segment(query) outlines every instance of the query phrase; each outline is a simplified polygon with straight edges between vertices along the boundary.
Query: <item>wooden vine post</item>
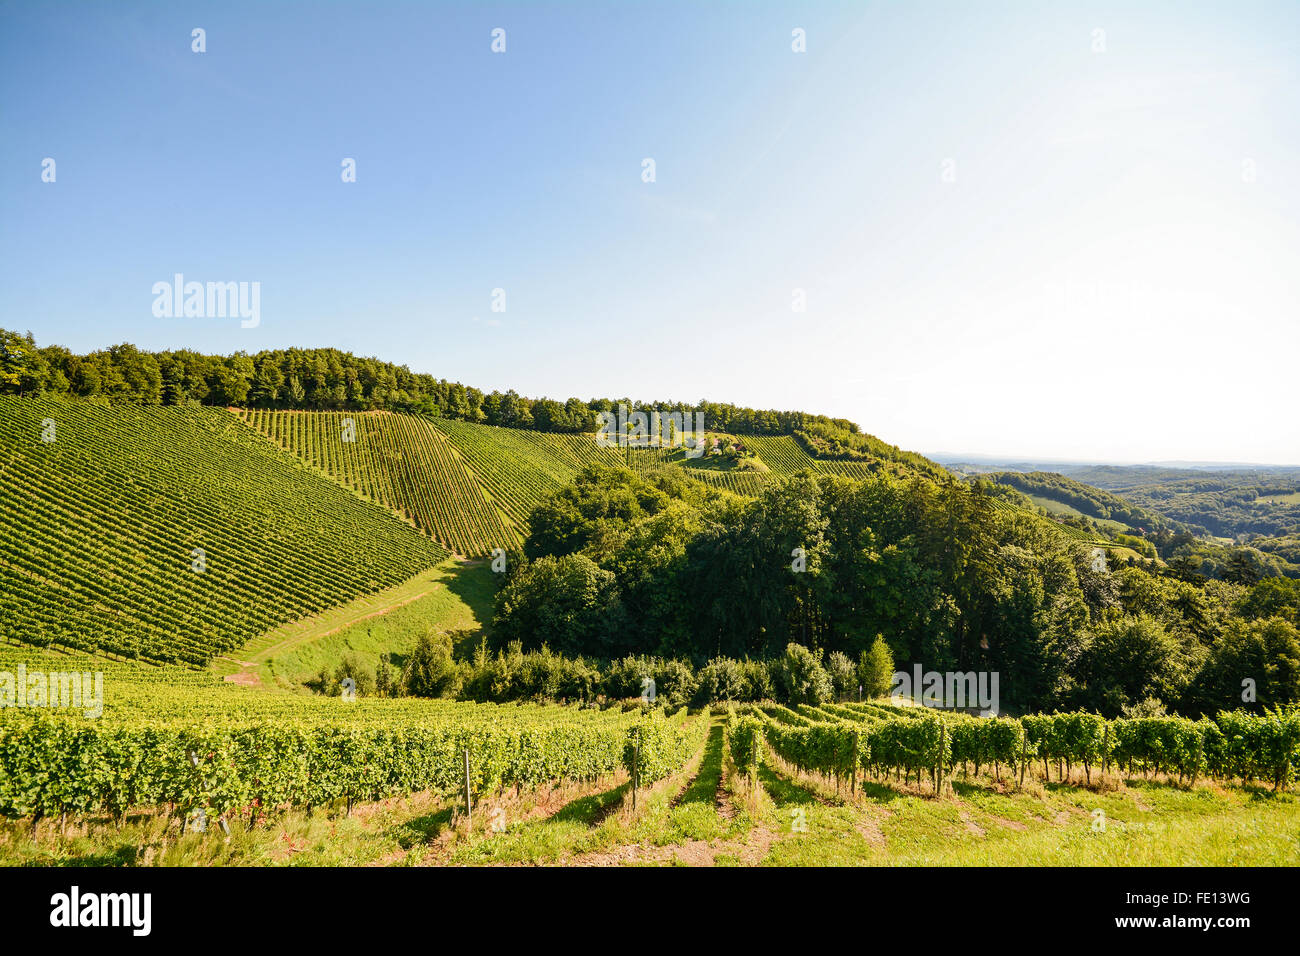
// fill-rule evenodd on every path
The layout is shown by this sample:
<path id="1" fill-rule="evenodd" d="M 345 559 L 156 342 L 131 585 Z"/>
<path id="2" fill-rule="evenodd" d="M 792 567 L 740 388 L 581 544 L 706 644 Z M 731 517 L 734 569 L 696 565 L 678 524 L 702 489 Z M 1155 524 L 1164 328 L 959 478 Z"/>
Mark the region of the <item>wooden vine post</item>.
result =
<path id="1" fill-rule="evenodd" d="M 465 805 L 467 820 L 472 827 L 472 810 L 469 749 L 466 747 L 463 752 L 464 756 L 465 796 Z"/>
<path id="2" fill-rule="evenodd" d="M 1022 725 L 1021 731 L 1022 735 L 1022 746 L 1020 758 L 1020 764 L 1019 785 L 1023 788 L 1025 773 L 1026 773 L 1028 758 L 1028 733 Z"/>
<path id="3" fill-rule="evenodd" d="M 635 812 L 637 805 L 637 792 L 639 784 L 639 761 L 640 739 L 640 728 L 637 728 L 636 736 L 634 744 L 634 752 L 632 780 L 632 808 Z"/>
<path id="4" fill-rule="evenodd" d="M 936 770 L 936 784 L 935 791 L 937 795 L 941 791 L 943 780 L 943 758 L 946 741 L 946 724 L 940 719 L 940 732 L 938 758 Z"/>
<path id="5" fill-rule="evenodd" d="M 853 733 L 852 760 L 850 772 L 851 791 L 851 795 L 856 793 L 856 781 L 859 758 L 859 736 L 856 730 Z"/>

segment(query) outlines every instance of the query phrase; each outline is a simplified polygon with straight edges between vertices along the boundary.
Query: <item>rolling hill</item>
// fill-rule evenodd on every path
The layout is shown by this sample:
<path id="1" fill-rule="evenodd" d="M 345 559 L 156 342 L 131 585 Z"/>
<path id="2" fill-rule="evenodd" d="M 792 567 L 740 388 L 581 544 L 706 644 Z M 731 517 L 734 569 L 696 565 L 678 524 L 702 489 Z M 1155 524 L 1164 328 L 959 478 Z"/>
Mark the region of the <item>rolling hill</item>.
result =
<path id="1" fill-rule="evenodd" d="M 52 644 L 132 658 L 197 665 L 273 627 L 400 582 L 447 557 L 446 549 L 387 512 L 324 478 L 264 440 L 225 410 L 204 407 L 146 408 L 73 401 L 0 397 L 0 503 L 6 531 L 0 549 L 0 638 L 31 644 Z"/>
<path id="2" fill-rule="evenodd" d="M 129 658 L 197 666 L 276 629 L 410 580 L 455 553 L 477 557 L 519 545 L 531 509 L 590 465 L 623 465 L 639 470 L 670 468 L 698 481 L 741 495 L 756 496 L 767 484 L 806 470 L 861 479 L 879 471 L 910 473 L 905 460 L 828 460 L 812 456 L 795 436 L 741 436 L 748 456 L 688 458 L 680 449 L 601 447 L 593 434 L 547 433 L 394 412 L 243 410 L 192 405 L 160 408 L 72 399 L 0 398 L 0 503 L 9 527 L 0 557 L 0 638 L 29 645 L 51 645 Z M 1081 541 L 1099 538 L 1070 527 L 1062 532 Z"/>

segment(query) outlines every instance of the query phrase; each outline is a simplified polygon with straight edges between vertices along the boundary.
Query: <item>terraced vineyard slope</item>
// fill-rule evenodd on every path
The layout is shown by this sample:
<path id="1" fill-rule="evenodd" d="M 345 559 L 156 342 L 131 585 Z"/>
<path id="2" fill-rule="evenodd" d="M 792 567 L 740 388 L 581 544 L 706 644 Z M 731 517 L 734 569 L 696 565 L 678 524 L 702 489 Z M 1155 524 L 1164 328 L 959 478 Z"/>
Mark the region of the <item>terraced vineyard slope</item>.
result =
<path id="1" fill-rule="evenodd" d="M 374 501 L 405 516 L 429 536 L 466 556 L 484 555 L 499 547 L 510 548 L 519 540 L 513 526 L 484 494 L 479 481 L 444 434 L 422 417 L 386 412 L 311 412 L 305 411 L 241 410 L 244 420 L 288 451 Z"/>
<path id="2" fill-rule="evenodd" d="M 572 480 L 578 471 L 590 464 L 616 465 L 623 463 L 624 455 L 617 449 L 599 447 L 593 435 L 562 435 L 476 424 L 440 418 L 433 423 L 463 457 L 491 498 L 519 528 L 526 528 L 527 515 L 537 504 Z"/>
<path id="3" fill-rule="evenodd" d="M 757 496 L 766 482 L 806 469 L 861 479 L 874 471 L 865 463 L 821 460 L 811 456 L 791 436 L 742 436 L 746 445 L 756 450 L 767 471 L 717 468 L 709 458 L 689 458 L 679 449 L 643 448 L 624 449 L 600 447 L 593 434 L 561 435 L 439 419 L 433 425 L 447 436 L 491 497 L 521 530 L 526 528 L 527 514 L 542 500 L 572 480 L 580 469 L 590 464 L 623 465 L 639 470 L 663 466 L 680 468 L 688 476 L 740 495 Z"/>
<path id="4" fill-rule="evenodd" d="M 6 531 L 0 546 L 0 639 L 197 666 L 271 628 L 402 581 L 448 557 L 444 549 L 385 511 L 321 476 L 256 435 L 225 410 L 202 407 L 168 408 L 108 407 L 86 401 L 0 398 L 0 506 Z"/>

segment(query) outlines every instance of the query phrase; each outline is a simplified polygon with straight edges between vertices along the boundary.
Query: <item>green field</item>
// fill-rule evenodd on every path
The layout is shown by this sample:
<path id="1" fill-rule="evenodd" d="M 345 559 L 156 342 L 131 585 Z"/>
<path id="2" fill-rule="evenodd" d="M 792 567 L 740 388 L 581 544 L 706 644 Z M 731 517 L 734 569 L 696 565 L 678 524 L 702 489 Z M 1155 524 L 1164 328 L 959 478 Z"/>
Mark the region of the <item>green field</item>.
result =
<path id="1" fill-rule="evenodd" d="M 1028 494 L 1027 496 L 1035 505 L 1044 509 L 1050 514 L 1070 515 L 1076 517 L 1086 517 L 1082 511 L 1067 503 L 1051 498 L 1040 495 Z M 1121 522 L 1104 518 L 1089 518 L 1100 527 L 1114 533 L 1127 533 L 1127 526 Z"/>
<path id="2" fill-rule="evenodd" d="M 1300 504 L 1300 491 L 1296 491 L 1288 494 L 1272 494 L 1259 497 L 1256 502 L 1272 505 L 1287 504 Z"/>
<path id="3" fill-rule="evenodd" d="M 488 566 L 482 561 L 451 560 L 413 577 L 402 584 L 277 628 L 214 661 L 213 671 L 229 681 L 250 686 L 275 686 L 296 690 L 324 666 L 332 666 L 348 654 L 372 670 L 382 654 L 396 655 L 398 661 L 424 633 L 476 632 L 491 620 L 491 606 L 496 587 Z M 460 647 L 456 650 L 471 653 L 473 647 Z"/>

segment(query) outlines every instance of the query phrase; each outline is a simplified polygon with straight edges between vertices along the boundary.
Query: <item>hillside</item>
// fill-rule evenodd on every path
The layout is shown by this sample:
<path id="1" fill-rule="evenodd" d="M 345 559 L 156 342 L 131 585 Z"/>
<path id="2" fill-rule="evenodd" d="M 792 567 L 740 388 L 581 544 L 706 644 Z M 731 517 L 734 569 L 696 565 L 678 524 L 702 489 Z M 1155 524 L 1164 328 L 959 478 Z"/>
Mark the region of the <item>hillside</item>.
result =
<path id="1" fill-rule="evenodd" d="M 639 471 L 667 467 L 715 487 L 753 497 L 768 483 L 804 470 L 863 478 L 881 465 L 816 459 L 792 436 L 748 436 L 745 464 L 721 457 L 687 458 L 680 450 L 601 448 L 593 434 L 554 434 L 397 413 L 217 409 L 193 405 L 160 408 L 72 399 L 0 398 L 0 499 L 9 529 L 1 564 L 0 637 L 25 644 L 49 644 L 129 658 L 201 665 L 285 624 L 400 584 L 456 552 L 474 557 L 518 545 L 531 509 L 591 464 L 625 464 Z"/>
<path id="2" fill-rule="evenodd" d="M 301 412 L 254 409 L 241 412 L 244 420 L 289 452 L 294 453 L 319 470 L 387 508 L 404 515 L 428 535 L 462 555 L 476 556 L 490 553 L 495 548 L 511 549 L 519 540 L 513 525 L 486 497 L 477 479 L 443 433 L 419 416 L 380 412 Z"/>
<path id="3" fill-rule="evenodd" d="M 1110 525 L 1112 531 L 1138 533 L 1177 525 L 1154 511 L 1143 508 L 1116 495 L 1058 473 L 1002 471 L 982 474 L 980 478 L 1014 488 L 1027 496 L 1037 505 L 1058 513 L 1081 515 Z"/>
<path id="4" fill-rule="evenodd" d="M 433 424 L 457 451 L 492 500 L 520 528 L 525 528 L 528 512 L 544 498 L 566 484 L 587 464 L 617 464 L 621 457 L 616 449 L 600 448 L 592 435 L 559 435 L 435 418 Z"/>
<path id="5" fill-rule="evenodd" d="M 1277 537 L 1300 533 L 1300 468 L 1221 469 L 1217 470 L 1138 466 L 1092 466 L 1070 470 L 1071 477 L 1122 496 L 1139 507 L 1158 512 L 1173 521 L 1188 525 L 1195 533 L 1233 539 L 1254 536 Z"/>
<path id="6" fill-rule="evenodd" d="M 786 478 L 805 470 L 860 479 L 882 469 L 906 476 L 925 474 L 902 462 L 828 461 L 811 456 L 795 437 L 783 435 L 746 435 L 738 437 L 753 455 L 745 462 L 707 454 L 693 459 L 678 448 L 631 448 L 601 447 L 593 434 L 561 435 L 436 418 L 431 423 L 447 437 L 489 496 L 523 531 L 529 510 L 573 479 L 581 469 L 591 464 L 622 465 L 641 471 L 662 467 L 677 469 L 689 477 L 736 494 L 754 497 L 772 479 Z"/>
<path id="7" fill-rule="evenodd" d="M 752 497 L 772 482 L 804 472 L 862 478 L 881 471 L 915 475 L 903 461 L 826 460 L 812 456 L 794 436 L 744 436 L 742 457 L 710 454 L 690 459 L 679 449 L 601 447 L 593 434 L 554 434 L 397 413 L 214 409 L 205 407 L 149 408 L 74 400 L 6 398 L 0 401 L 4 430 L 0 498 L 12 528 L 0 570 L 5 589 L 0 628 L 6 640 L 98 650 L 121 656 L 199 665 L 286 624 L 399 584 L 456 552 L 473 557 L 518 547 L 530 510 L 591 464 L 626 465 L 640 472 L 666 467 L 711 486 Z M 1081 541 L 1099 540 L 1097 535 L 1071 528 L 1064 533 Z M 52 442 L 40 441 L 44 421 L 53 421 Z"/>
<path id="8" fill-rule="evenodd" d="M 384 510 L 329 481 L 264 440 L 225 410 L 195 407 L 171 408 L 108 407 L 90 402 L 0 397 L 0 505 L 6 524 L 0 559 L 0 632 L 5 640 L 60 645 L 124 656 L 197 665 L 273 627 L 400 582 L 447 557 L 446 550 Z"/>

